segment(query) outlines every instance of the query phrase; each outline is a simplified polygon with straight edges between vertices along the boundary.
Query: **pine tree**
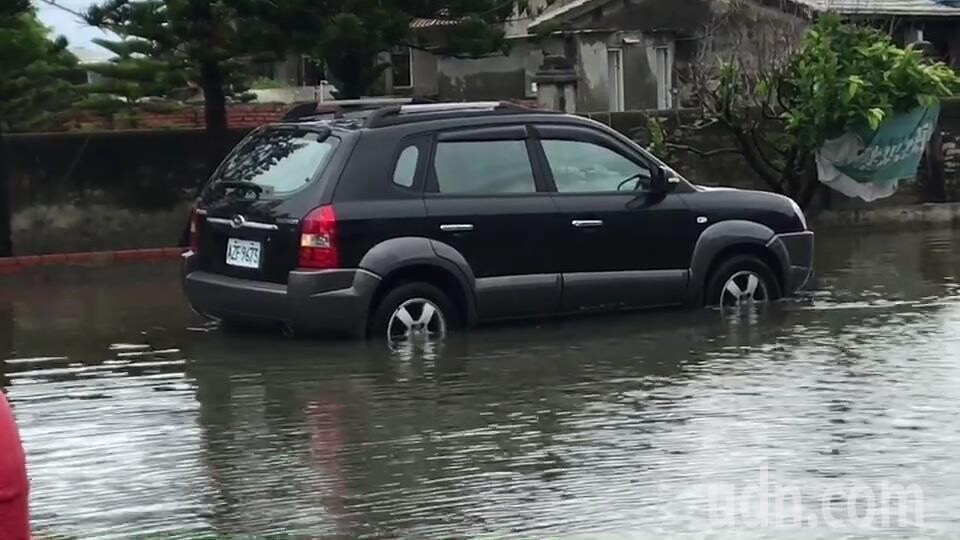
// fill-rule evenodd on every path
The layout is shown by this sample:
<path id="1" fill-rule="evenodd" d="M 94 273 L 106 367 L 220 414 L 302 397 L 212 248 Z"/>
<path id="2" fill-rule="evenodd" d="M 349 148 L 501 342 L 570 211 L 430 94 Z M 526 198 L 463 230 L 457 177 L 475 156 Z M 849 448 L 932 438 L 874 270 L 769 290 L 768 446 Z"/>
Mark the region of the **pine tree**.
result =
<path id="1" fill-rule="evenodd" d="M 111 119 L 120 113 L 127 117 L 130 127 L 135 127 L 135 116 L 142 109 L 156 112 L 169 111 L 175 107 L 167 101 L 161 101 L 174 91 L 182 88 L 188 84 L 188 69 L 172 59 L 167 58 L 154 41 L 138 38 L 128 38 L 117 41 L 98 39 L 92 41 L 115 55 L 107 61 L 84 66 L 85 70 L 95 76 L 95 80 L 85 86 L 85 98 L 77 107 L 95 112 Z"/>
<path id="2" fill-rule="evenodd" d="M 40 24 L 33 11 L 29 9 L 16 13 L 7 7 L 5 13 L 0 14 L 0 118 L 6 129 L 17 130 L 34 127 L 70 106 L 77 97 L 76 88 L 69 79 L 77 74 L 77 60 L 67 49 L 67 42 L 63 37 L 52 40 L 48 37 L 48 30 Z"/>
<path id="3" fill-rule="evenodd" d="M 258 49 L 260 31 L 258 21 L 245 19 L 239 16 L 231 0 L 106 0 L 101 4 L 92 6 L 85 15 L 88 23 L 114 32 L 152 60 L 167 64 L 170 73 L 183 73 L 186 80 L 195 83 L 203 92 L 208 149 L 207 166 L 212 172 L 224 154 L 227 129 L 226 104 L 228 97 L 242 96 L 247 87 L 246 59 Z M 147 69 L 146 63 L 136 69 Z"/>
<path id="4" fill-rule="evenodd" d="M 268 27 L 281 29 L 288 48 L 324 61 L 337 83 L 341 98 L 355 98 L 369 91 L 389 64 L 381 60 L 382 54 L 399 45 L 426 48 L 441 56 L 476 57 L 507 51 L 508 46 L 504 36 L 502 23 L 514 14 L 528 12 L 528 0 L 385 0 L 369 1 L 347 0 L 269 0 L 235 0 L 250 12 L 251 17 L 268 23 Z M 410 23 L 416 19 L 433 19 L 437 22 L 429 40 L 413 34 Z"/>
<path id="5" fill-rule="evenodd" d="M 76 72 L 76 59 L 66 49 L 66 40 L 62 38 L 54 40 L 49 39 L 47 30 L 40 24 L 31 8 L 28 0 L 3 0 L 0 4 L 0 258 L 13 255 L 10 221 L 9 183 L 4 161 L 3 132 L 11 130 L 29 129 L 49 120 L 69 107 L 77 97 L 76 87 L 68 81 L 70 76 Z"/>

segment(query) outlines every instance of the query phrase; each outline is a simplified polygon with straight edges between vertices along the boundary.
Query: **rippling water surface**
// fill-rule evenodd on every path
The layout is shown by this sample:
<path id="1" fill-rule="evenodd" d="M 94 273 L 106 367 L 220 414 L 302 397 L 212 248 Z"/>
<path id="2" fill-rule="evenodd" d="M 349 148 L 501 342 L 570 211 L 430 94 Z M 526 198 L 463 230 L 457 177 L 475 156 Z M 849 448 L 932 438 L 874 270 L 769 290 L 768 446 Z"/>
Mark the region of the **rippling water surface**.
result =
<path id="1" fill-rule="evenodd" d="M 191 315 L 179 295 L 176 267 L 164 264 L 49 271 L 0 281 L 0 337 L 5 356 L 0 377 L 14 404 L 29 457 L 35 527 L 42 535 L 83 538 L 184 537 L 286 534 L 292 537 L 575 537 L 767 536 L 960 537 L 960 366 L 960 234 L 937 232 L 863 236 L 820 235 L 817 278 L 803 297 L 754 313 L 730 316 L 713 311 L 661 312 L 490 328 L 459 335 L 437 349 L 390 353 L 376 345 L 291 339 L 275 334 L 222 333 Z"/>

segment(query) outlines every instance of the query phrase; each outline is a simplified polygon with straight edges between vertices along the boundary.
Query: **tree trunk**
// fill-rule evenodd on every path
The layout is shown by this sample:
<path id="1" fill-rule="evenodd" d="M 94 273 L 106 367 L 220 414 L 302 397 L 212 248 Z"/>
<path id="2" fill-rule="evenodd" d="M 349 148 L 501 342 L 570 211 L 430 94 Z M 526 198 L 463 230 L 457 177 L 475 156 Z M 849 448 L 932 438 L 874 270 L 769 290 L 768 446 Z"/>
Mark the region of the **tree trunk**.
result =
<path id="1" fill-rule="evenodd" d="M 195 196 L 199 196 L 200 191 L 207 180 L 214 172 L 226 154 L 226 142 L 228 126 L 226 112 L 226 99 L 225 95 L 222 70 L 218 62 L 210 60 L 201 62 L 201 85 L 204 95 L 205 132 L 206 144 L 206 165 L 204 177 L 200 179 L 196 187 Z M 176 245 L 182 247 L 189 245 L 189 219 L 188 217 Z"/>
<path id="2" fill-rule="evenodd" d="M 377 53 L 368 51 L 352 51 L 348 54 L 343 54 L 326 58 L 326 63 L 337 85 L 337 99 L 356 99 L 371 92 L 384 70 L 388 68 L 389 64 L 379 62 Z"/>
<path id="3" fill-rule="evenodd" d="M 947 195 L 945 181 L 945 177 L 942 135 L 940 127 L 938 123 L 933 132 L 926 149 L 926 156 L 925 163 L 926 165 L 924 190 L 926 198 L 928 202 L 947 202 Z"/>
<path id="4" fill-rule="evenodd" d="M 804 171 L 805 184 L 797 202 L 803 210 L 807 210 L 813 201 L 815 196 L 820 189 L 822 184 L 819 179 L 816 165 L 812 158 Z"/>
<path id="5" fill-rule="evenodd" d="M 209 60 L 201 62 L 201 85 L 204 93 L 205 117 L 205 125 L 207 144 L 207 176 L 213 173 L 225 154 L 225 143 L 227 135 L 227 124 L 226 101 L 223 76 L 221 67 L 217 61 Z"/>
<path id="6" fill-rule="evenodd" d="M 11 223 L 10 192 L 9 178 L 6 167 L 6 157 L 3 142 L 2 120 L 0 120 L 0 257 L 9 257 L 13 255 Z"/>
<path id="7" fill-rule="evenodd" d="M 334 75 L 338 83 L 337 92 L 337 99 L 356 99 L 369 89 L 364 87 L 364 67 L 355 62 L 347 61 L 338 62 L 335 68 L 331 65 L 331 71 Z"/>

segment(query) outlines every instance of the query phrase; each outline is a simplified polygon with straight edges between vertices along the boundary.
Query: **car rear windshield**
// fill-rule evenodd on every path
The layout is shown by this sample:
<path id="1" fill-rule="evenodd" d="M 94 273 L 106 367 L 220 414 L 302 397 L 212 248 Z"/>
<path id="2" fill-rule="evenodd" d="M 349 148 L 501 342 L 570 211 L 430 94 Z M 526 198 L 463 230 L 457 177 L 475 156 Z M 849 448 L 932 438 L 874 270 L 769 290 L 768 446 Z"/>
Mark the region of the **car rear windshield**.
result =
<path id="1" fill-rule="evenodd" d="M 341 140 L 325 131 L 312 131 L 282 128 L 271 128 L 255 132 L 242 141 L 221 166 L 209 187 L 214 190 L 219 186 L 231 189 L 241 189 L 246 185 L 256 186 L 255 191 L 262 197 L 282 197 L 302 188 L 313 181 L 325 167 Z"/>

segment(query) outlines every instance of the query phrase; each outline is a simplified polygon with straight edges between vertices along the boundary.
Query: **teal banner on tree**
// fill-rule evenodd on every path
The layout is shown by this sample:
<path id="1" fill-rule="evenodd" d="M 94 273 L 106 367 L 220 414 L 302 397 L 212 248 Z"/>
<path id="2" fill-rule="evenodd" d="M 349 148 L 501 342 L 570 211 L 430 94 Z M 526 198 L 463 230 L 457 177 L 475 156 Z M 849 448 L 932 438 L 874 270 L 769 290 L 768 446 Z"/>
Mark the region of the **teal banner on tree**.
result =
<path id="1" fill-rule="evenodd" d="M 848 196 L 870 201 L 889 196 L 895 192 L 900 181 L 909 181 L 916 177 L 919 163 L 937 123 L 940 107 L 938 103 L 928 107 L 919 107 L 909 112 L 894 115 L 881 122 L 875 131 L 867 127 L 846 133 L 840 137 L 826 141 L 816 155 L 819 179 L 828 186 Z"/>

